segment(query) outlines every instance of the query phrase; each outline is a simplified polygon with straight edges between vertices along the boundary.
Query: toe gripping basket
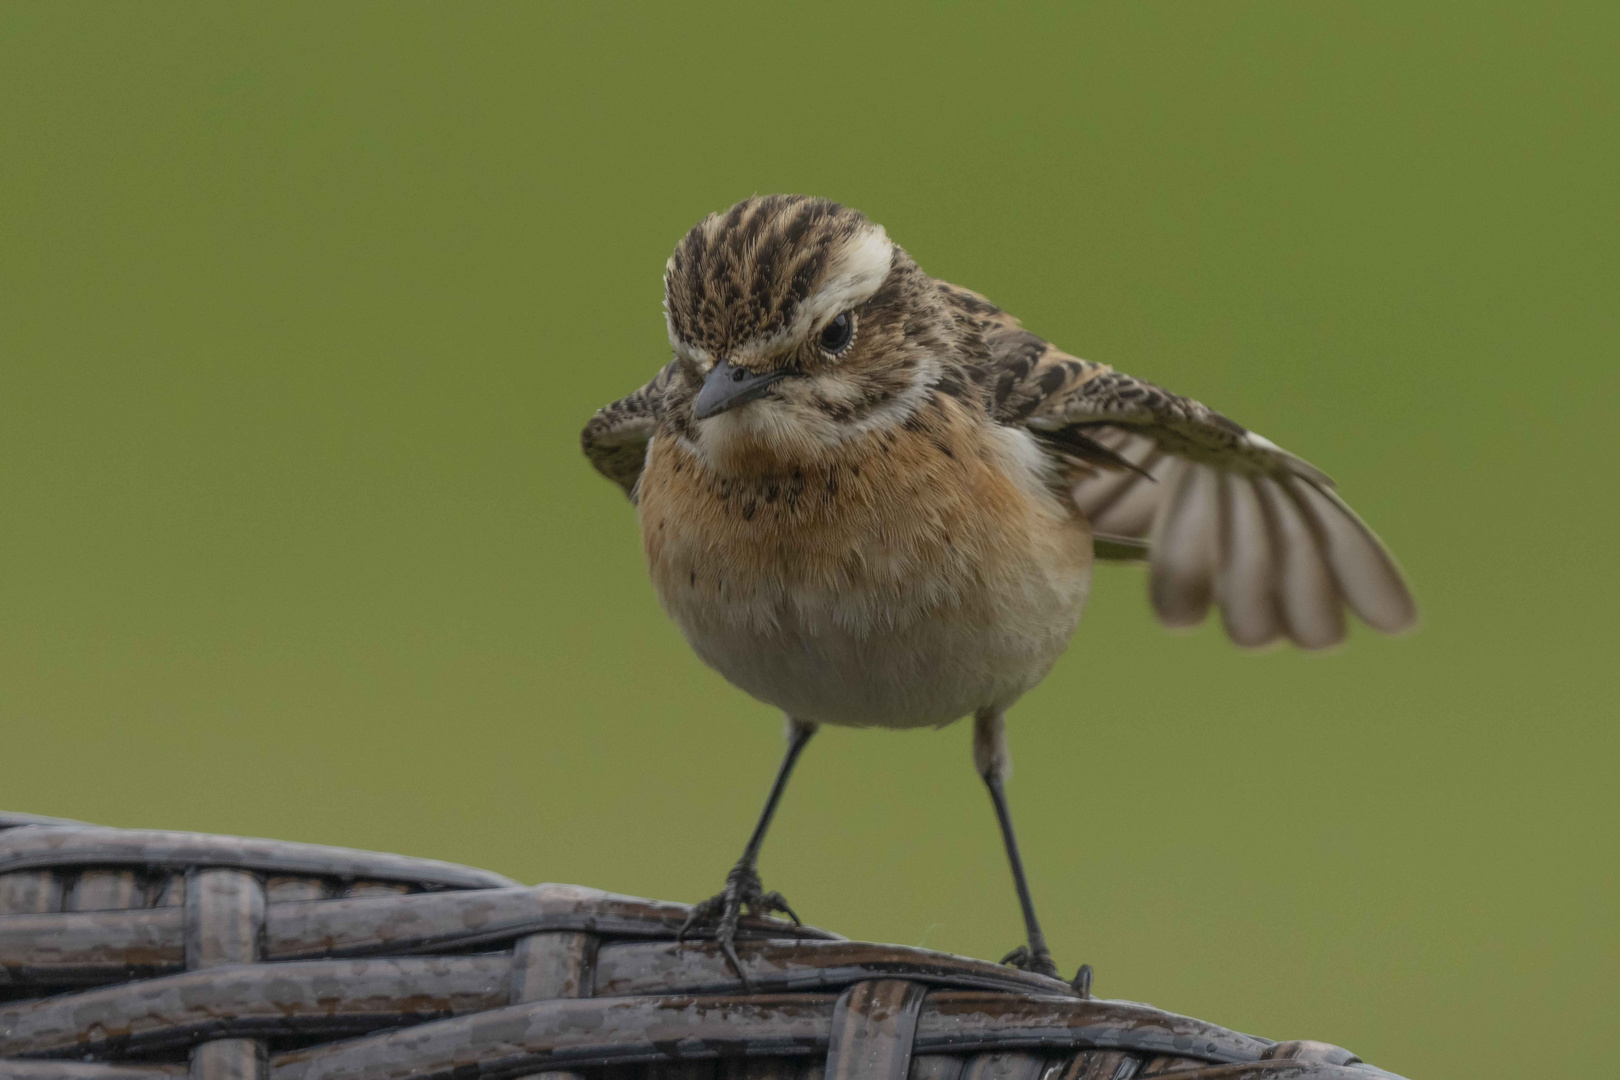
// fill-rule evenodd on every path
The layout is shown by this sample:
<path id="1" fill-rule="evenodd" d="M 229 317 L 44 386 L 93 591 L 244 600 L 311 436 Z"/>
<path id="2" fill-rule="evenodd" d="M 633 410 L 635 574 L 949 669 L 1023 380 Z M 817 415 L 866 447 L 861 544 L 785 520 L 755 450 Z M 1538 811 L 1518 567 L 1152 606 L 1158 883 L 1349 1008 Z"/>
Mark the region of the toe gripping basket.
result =
<path id="1" fill-rule="evenodd" d="M 848 941 L 818 930 L 763 919 L 748 921 L 738 943 L 746 988 L 709 941 L 674 941 L 688 908 L 557 884 L 526 887 L 487 871 L 391 854 L 200 834 L 106 828 L 0 813 L 0 1080 L 396 1080 L 477 1080 L 543 1076 L 545 1080 L 1131 1080 L 1174 1073 L 1179 1080 L 1290 1078 L 1361 1080 L 1390 1076 L 1337 1047 L 1311 1042 L 1272 1042 L 1134 1003 L 1080 998 L 1063 982 L 988 963 L 919 949 Z"/>

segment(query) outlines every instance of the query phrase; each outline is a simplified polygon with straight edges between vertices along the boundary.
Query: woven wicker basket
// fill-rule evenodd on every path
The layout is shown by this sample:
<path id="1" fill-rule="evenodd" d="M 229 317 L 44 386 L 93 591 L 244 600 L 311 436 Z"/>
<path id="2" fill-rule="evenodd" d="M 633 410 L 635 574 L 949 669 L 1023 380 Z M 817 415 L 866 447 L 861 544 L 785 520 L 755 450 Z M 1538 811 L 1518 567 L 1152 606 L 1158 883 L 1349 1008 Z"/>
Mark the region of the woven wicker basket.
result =
<path id="1" fill-rule="evenodd" d="M 524 886 L 488 871 L 392 854 L 201 834 L 106 828 L 16 814 L 0 814 L 0 1080 L 161 1080 L 186 1074 L 197 1080 L 494 1080 L 543 1074 L 546 1080 L 1127 1080 L 1173 1074 L 1180 1080 L 1390 1077 L 1338 1047 L 1312 1042 L 1272 1042 L 1130 1002 L 1080 999 L 1065 983 L 999 965 L 914 948 L 847 941 L 821 930 L 764 919 L 747 920 L 737 948 L 750 982 L 747 991 L 710 941 L 673 941 L 688 908 L 564 885 Z"/>

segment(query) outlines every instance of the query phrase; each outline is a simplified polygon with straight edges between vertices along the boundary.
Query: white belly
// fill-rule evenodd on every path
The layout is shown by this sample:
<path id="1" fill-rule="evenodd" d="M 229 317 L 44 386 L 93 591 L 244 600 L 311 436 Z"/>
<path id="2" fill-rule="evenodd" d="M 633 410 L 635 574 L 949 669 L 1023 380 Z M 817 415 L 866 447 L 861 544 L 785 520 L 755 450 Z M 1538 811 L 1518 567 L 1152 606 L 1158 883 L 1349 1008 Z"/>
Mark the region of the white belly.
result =
<path id="1" fill-rule="evenodd" d="M 1089 570 L 1060 572 L 1034 566 L 1015 584 L 1002 575 L 993 594 L 962 597 L 952 604 L 896 603 L 890 598 L 765 588 L 748 597 L 680 591 L 665 601 L 670 613 L 698 655 L 733 684 L 795 718 L 829 724 L 899 728 L 945 724 L 984 707 L 1004 709 L 1043 678 L 1064 649 L 1079 620 L 1089 584 Z M 925 597 L 930 586 L 920 581 L 914 593 Z M 889 618 L 872 616 L 879 607 Z"/>

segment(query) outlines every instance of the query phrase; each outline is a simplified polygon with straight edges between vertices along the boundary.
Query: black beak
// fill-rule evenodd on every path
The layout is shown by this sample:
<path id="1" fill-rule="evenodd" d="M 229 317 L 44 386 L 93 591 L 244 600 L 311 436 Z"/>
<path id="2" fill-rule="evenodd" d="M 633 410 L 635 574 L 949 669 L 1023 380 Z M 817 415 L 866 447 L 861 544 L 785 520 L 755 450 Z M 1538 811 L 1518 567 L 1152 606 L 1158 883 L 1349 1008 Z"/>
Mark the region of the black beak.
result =
<path id="1" fill-rule="evenodd" d="M 789 374 L 787 368 L 758 373 L 733 366 L 728 359 L 722 359 L 709 371 L 693 404 L 693 414 L 696 419 L 704 419 L 755 400 L 764 395 L 769 386 Z"/>

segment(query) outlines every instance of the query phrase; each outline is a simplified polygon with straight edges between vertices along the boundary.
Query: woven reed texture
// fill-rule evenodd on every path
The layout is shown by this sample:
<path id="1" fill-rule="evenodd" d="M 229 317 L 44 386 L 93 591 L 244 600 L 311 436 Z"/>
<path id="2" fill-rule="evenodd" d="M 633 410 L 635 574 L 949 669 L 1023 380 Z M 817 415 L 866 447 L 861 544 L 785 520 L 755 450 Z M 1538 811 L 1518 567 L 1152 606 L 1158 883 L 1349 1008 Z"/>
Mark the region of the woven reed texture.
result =
<path id="1" fill-rule="evenodd" d="M 509 1080 L 1127 1080 L 1163 1076 L 1184 1080 L 1364 1080 L 1391 1076 L 1338 1047 L 1308 1041 L 1272 1042 L 1136 1003 L 1081 998 L 1063 982 L 992 963 L 913 948 L 848 941 L 825 931 L 769 919 L 747 919 L 737 945 L 747 987 L 709 940 L 674 941 L 688 907 L 565 885 L 524 886 L 484 870 L 397 855 L 255 839 L 106 827 L 0 812 L 0 1080 Z"/>

